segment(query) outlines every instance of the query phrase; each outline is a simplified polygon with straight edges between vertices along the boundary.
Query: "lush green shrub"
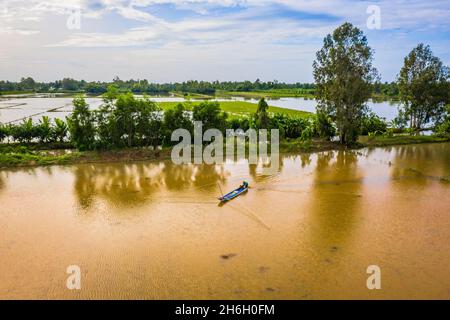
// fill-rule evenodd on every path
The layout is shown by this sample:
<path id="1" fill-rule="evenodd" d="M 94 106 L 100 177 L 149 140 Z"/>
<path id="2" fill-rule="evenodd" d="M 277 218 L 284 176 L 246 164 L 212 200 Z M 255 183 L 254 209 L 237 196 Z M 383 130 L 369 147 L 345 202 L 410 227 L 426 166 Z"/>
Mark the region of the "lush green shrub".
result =
<path id="1" fill-rule="evenodd" d="M 35 138 L 38 136 L 36 128 L 33 124 L 31 118 L 27 119 L 25 119 L 19 124 L 12 124 L 10 127 L 10 134 L 13 139 L 13 141 L 16 141 L 22 143 L 29 143 Z"/>
<path id="2" fill-rule="evenodd" d="M 9 129 L 7 125 L 4 125 L 0 123 L 0 143 L 9 136 Z"/>
<path id="3" fill-rule="evenodd" d="M 393 137 L 395 132 L 395 129 L 391 128 L 388 128 L 386 132 L 383 133 L 383 136 L 388 137 Z"/>
<path id="4" fill-rule="evenodd" d="M 241 123 L 239 118 L 233 118 L 228 121 L 227 129 L 231 129 L 235 130 L 240 129 L 240 127 Z"/>
<path id="5" fill-rule="evenodd" d="M 435 130 L 434 130 L 436 134 L 441 135 L 443 135 L 450 134 L 450 105 L 447 105 L 446 107 L 446 111 L 445 115 L 440 123 L 436 125 Z"/>
<path id="6" fill-rule="evenodd" d="M 222 111 L 218 102 L 212 102 L 206 101 L 194 106 L 193 111 L 193 121 L 201 121 L 203 124 L 203 131 L 210 129 L 220 129 L 223 133 L 226 128 L 227 124 L 228 113 Z"/>
<path id="7" fill-rule="evenodd" d="M 403 132 L 406 127 L 408 123 L 408 118 L 404 112 L 404 111 L 400 109 L 398 115 L 394 119 L 390 121 L 389 126 L 390 127 L 394 129 L 398 132 Z"/>
<path id="8" fill-rule="evenodd" d="M 435 130 L 436 133 L 440 135 L 445 134 L 449 134 L 450 132 L 450 105 L 447 105 L 446 108 L 446 113 L 443 119 L 440 123 L 436 125 Z"/>
<path id="9" fill-rule="evenodd" d="M 79 150 L 93 149 L 95 146 L 95 134 L 94 117 L 83 97 L 79 96 L 73 99 L 74 106 L 73 113 L 67 118 L 70 135 L 71 140 L 74 144 Z"/>
<path id="10" fill-rule="evenodd" d="M 55 141 L 62 142 L 67 138 L 68 132 L 68 127 L 66 123 L 63 120 L 59 119 L 55 119 L 54 122 L 55 122 L 53 127 L 52 128 L 51 133 L 51 137 L 52 141 Z"/>
<path id="11" fill-rule="evenodd" d="M 369 133 L 373 133 L 378 132 L 382 134 L 382 133 L 386 132 L 387 128 L 387 124 L 384 118 L 381 118 L 371 111 L 369 114 L 364 117 L 363 118 L 361 124 L 361 134 L 364 135 L 368 135 Z"/>
<path id="12" fill-rule="evenodd" d="M 275 114 L 270 120 L 271 128 L 278 129 L 280 130 L 280 138 L 297 138 L 301 137 L 302 133 L 308 125 L 308 120 L 298 117 L 292 117 L 287 115 L 281 114 Z"/>
<path id="13" fill-rule="evenodd" d="M 308 120 L 308 124 L 301 134 L 301 140 L 307 141 L 305 140 L 310 140 L 314 137 L 315 133 L 315 124 L 313 120 Z"/>
<path id="14" fill-rule="evenodd" d="M 102 148 L 113 148 L 143 146 L 156 146 L 160 144 L 163 138 L 162 127 L 162 119 L 159 114 L 160 108 L 146 97 L 143 99 L 138 99 L 131 93 L 127 93 L 118 95 L 114 94 L 110 88 L 104 98 L 105 103 L 100 109 L 95 112 L 95 119 L 97 138 L 95 144 Z"/>
<path id="15" fill-rule="evenodd" d="M 337 132 L 332 120 L 328 115 L 322 112 L 318 112 L 315 119 L 315 131 L 318 137 L 322 138 L 326 138 L 327 140 L 331 140 L 331 138 L 335 136 Z"/>
<path id="16" fill-rule="evenodd" d="M 164 134 L 164 140 L 166 144 L 172 145 L 178 142 L 172 142 L 171 139 L 172 132 L 177 129 L 184 129 L 188 130 L 192 135 L 193 131 L 193 123 L 190 116 L 185 108 L 184 104 L 180 103 L 173 109 L 169 109 L 164 112 L 163 126 Z"/>
<path id="17" fill-rule="evenodd" d="M 241 117 L 243 118 L 233 118 L 229 120 L 227 125 L 227 129 L 239 130 L 243 130 L 244 132 L 251 128 L 255 128 L 256 126 L 255 122 L 253 118 Z"/>
<path id="18" fill-rule="evenodd" d="M 436 125 L 435 132 L 438 134 L 450 134 L 450 117 L 443 122 L 437 126 Z"/>
<path id="19" fill-rule="evenodd" d="M 39 120 L 39 124 L 35 126 L 34 127 L 36 138 L 42 143 L 46 143 L 51 141 L 52 139 L 52 127 L 49 119 L 48 116 L 44 116 Z"/>

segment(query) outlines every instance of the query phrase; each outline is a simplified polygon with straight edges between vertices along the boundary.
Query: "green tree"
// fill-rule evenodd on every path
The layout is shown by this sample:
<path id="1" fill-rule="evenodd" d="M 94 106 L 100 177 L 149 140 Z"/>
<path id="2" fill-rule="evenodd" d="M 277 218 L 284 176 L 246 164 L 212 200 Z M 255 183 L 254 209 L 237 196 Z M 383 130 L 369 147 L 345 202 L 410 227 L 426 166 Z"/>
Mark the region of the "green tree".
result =
<path id="1" fill-rule="evenodd" d="M 444 116 L 442 121 L 435 127 L 435 131 L 436 133 L 445 135 L 446 134 L 450 134 L 450 105 L 447 105 L 446 107 L 445 116 Z"/>
<path id="2" fill-rule="evenodd" d="M 90 110 L 85 100 L 82 96 L 78 96 L 73 99 L 74 110 L 72 114 L 67 118 L 70 135 L 70 139 L 78 149 L 82 150 L 89 149 L 93 149 L 95 146 L 95 132 L 94 118 L 93 114 Z"/>
<path id="3" fill-rule="evenodd" d="M 269 125 L 269 117 L 268 112 L 269 106 L 263 97 L 262 97 L 258 103 L 257 111 L 255 115 L 255 121 L 258 128 L 267 129 Z"/>
<path id="4" fill-rule="evenodd" d="M 92 82 L 90 83 L 88 83 L 85 88 L 86 92 L 92 94 L 102 94 L 106 92 L 107 91 L 105 86 L 100 83 Z"/>
<path id="5" fill-rule="evenodd" d="M 194 121 L 201 121 L 203 124 L 203 131 L 214 128 L 223 131 L 226 129 L 228 114 L 222 111 L 218 102 L 210 102 L 206 101 L 194 106 L 193 111 L 193 117 Z"/>
<path id="6" fill-rule="evenodd" d="M 124 145 L 128 147 L 132 147 L 135 142 L 136 130 L 136 124 L 138 116 L 138 110 L 136 100 L 132 93 L 127 93 L 118 96 L 115 103 L 115 107 L 112 113 L 114 125 L 113 123 L 112 128 L 116 133 L 115 136 L 119 137 L 119 138 Z"/>
<path id="7" fill-rule="evenodd" d="M 4 139 L 6 139 L 9 135 L 9 131 L 7 126 L 0 123 L 0 143 L 2 143 Z"/>
<path id="8" fill-rule="evenodd" d="M 106 104 L 102 104 L 99 109 L 94 111 L 94 115 L 96 124 L 96 131 L 98 138 L 98 143 L 99 147 L 107 149 L 116 146 L 120 146 L 120 133 L 116 129 L 117 127 L 116 120 L 113 115 L 114 105 Z"/>
<path id="9" fill-rule="evenodd" d="M 344 23 L 325 38 L 322 49 L 317 52 L 313 65 L 316 88 L 315 94 L 318 101 L 317 111 L 330 115 L 336 123 L 341 143 L 350 145 L 356 141 L 359 133 L 361 120 L 366 110 L 366 101 L 371 97 L 372 85 L 373 81 L 377 79 L 377 70 L 372 66 L 373 52 L 369 46 L 363 32 L 349 23 Z"/>
<path id="10" fill-rule="evenodd" d="M 119 93 L 117 85 L 113 84 L 107 87 L 107 91 L 103 94 L 103 101 L 106 103 L 112 103 L 119 95 Z"/>
<path id="11" fill-rule="evenodd" d="M 136 102 L 137 106 L 136 129 L 137 139 L 137 143 L 142 146 L 147 146 L 151 145 L 155 150 L 162 142 L 163 138 L 163 134 L 162 130 L 163 122 L 161 111 L 157 104 L 150 100 L 146 97 L 143 99 L 138 99 Z"/>
<path id="12" fill-rule="evenodd" d="M 430 48 L 422 43 L 412 50 L 404 60 L 404 64 L 398 76 L 398 83 L 400 98 L 405 116 L 409 118 L 411 128 L 418 130 L 424 125 L 431 121 L 439 122 L 445 113 L 445 105 L 449 100 L 449 84 L 447 81 L 449 77 L 449 68 L 443 65 L 442 61 L 438 58 L 434 56 Z"/>
<path id="13" fill-rule="evenodd" d="M 192 133 L 193 133 L 193 125 L 192 121 L 183 104 L 179 103 L 175 108 L 166 110 L 164 113 L 163 127 L 164 129 L 164 139 L 167 144 L 172 144 L 171 139 L 172 132 L 178 129 L 185 129 Z"/>
<path id="14" fill-rule="evenodd" d="M 155 147 L 161 143 L 162 137 L 162 118 L 160 113 L 160 109 L 156 104 L 145 97 L 142 99 L 136 99 L 132 93 L 128 93 L 116 95 L 111 95 L 111 87 L 104 99 L 105 103 L 101 107 L 96 113 L 96 117 L 99 142 L 104 148 L 116 147 L 151 146 Z"/>
<path id="15" fill-rule="evenodd" d="M 23 90 L 35 90 L 36 86 L 36 83 L 34 79 L 30 77 L 26 77 L 28 78 L 21 78 L 20 84 L 20 88 Z"/>
<path id="16" fill-rule="evenodd" d="M 107 91 L 103 95 L 103 103 L 98 110 L 94 111 L 94 113 L 97 125 L 97 132 L 100 146 L 103 148 L 119 147 L 124 145 L 121 145 L 121 133 L 118 129 L 117 119 L 113 113 L 116 108 L 115 102 L 119 95 L 117 85 L 113 84 L 108 86 Z"/>
<path id="17" fill-rule="evenodd" d="M 61 83 L 62 87 L 63 90 L 72 91 L 77 91 L 79 88 L 79 82 L 76 80 L 69 78 L 64 78 Z"/>
<path id="18" fill-rule="evenodd" d="M 301 137 L 302 133 L 308 125 L 308 120 L 298 117 L 293 117 L 283 114 L 276 113 L 271 120 L 271 124 L 276 128 L 280 130 L 280 134 L 282 138 L 297 138 Z"/>

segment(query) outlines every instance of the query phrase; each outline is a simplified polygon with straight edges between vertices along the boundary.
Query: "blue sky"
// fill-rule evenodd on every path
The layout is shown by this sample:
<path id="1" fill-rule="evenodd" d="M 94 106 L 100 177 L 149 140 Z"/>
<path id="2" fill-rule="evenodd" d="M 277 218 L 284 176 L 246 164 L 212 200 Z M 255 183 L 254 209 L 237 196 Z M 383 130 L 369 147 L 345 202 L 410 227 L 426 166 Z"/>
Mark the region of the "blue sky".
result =
<path id="1" fill-rule="evenodd" d="M 346 20 L 361 28 L 367 36 L 369 43 L 375 50 L 375 64 L 384 82 L 394 80 L 406 54 L 420 42 L 429 43 L 434 53 L 450 66 L 450 1 L 415 1 L 283 0 L 70 0 L 64 1 L 0 0 L 0 80 L 17 80 L 24 76 L 31 76 L 40 82 L 69 77 L 88 80 L 110 80 L 114 77 L 140 79 L 144 78 L 158 82 L 172 82 L 192 79 L 205 80 L 276 80 L 288 82 L 312 82 L 312 62 L 325 36 Z M 366 11 L 372 4 L 380 9 L 380 29 L 368 28 L 367 21 L 373 11 Z"/>

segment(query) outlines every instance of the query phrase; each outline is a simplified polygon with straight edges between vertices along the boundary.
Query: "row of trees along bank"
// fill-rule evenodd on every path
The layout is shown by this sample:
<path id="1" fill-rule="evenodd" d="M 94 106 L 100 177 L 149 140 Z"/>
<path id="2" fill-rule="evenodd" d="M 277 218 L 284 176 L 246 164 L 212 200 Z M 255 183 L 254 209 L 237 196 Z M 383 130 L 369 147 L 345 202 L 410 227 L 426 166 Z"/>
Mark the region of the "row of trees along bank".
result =
<path id="1" fill-rule="evenodd" d="M 229 118 L 228 114 L 221 109 L 219 102 L 206 101 L 196 105 L 189 112 L 185 104 L 181 103 L 171 109 L 163 111 L 157 104 L 146 97 L 142 98 L 135 97 L 132 93 L 118 94 L 116 88 L 112 86 L 103 98 L 103 103 L 98 110 L 91 110 L 85 100 L 83 96 L 77 96 L 73 101 L 74 108 L 72 114 L 64 120 L 56 119 L 52 123 L 48 117 L 44 117 L 37 123 L 33 123 L 31 119 L 27 119 L 18 124 L 0 125 L 0 141 L 9 143 L 14 142 L 25 144 L 38 142 L 42 144 L 60 142 L 66 142 L 81 150 L 126 148 L 135 147 L 150 147 L 167 146 L 177 143 L 171 141 L 172 132 L 180 127 L 193 133 L 194 121 L 202 121 L 204 131 L 213 128 L 219 129 L 225 134 L 226 129 L 240 129 L 245 131 L 250 128 L 259 129 L 264 128 L 269 129 L 278 128 L 283 139 L 292 138 L 310 139 L 314 137 L 320 137 L 329 139 L 336 133 L 330 118 L 323 115 L 319 116 L 295 117 L 282 114 L 274 114 L 269 112 L 269 107 L 265 100 L 261 98 L 256 112 L 250 117 Z"/>
<path id="2" fill-rule="evenodd" d="M 368 111 L 366 104 L 372 93 L 373 83 L 380 78 L 377 71 L 373 64 L 374 51 L 370 48 L 363 32 L 349 23 L 344 23 L 325 38 L 323 46 L 316 54 L 316 59 L 313 64 L 313 72 L 316 85 L 316 97 L 318 101 L 317 111 L 325 114 L 331 117 L 337 128 L 341 143 L 346 144 L 354 143 L 361 132 L 361 125 Z M 443 126 L 448 116 L 446 109 L 450 97 L 449 68 L 443 65 L 442 61 L 433 55 L 429 46 L 420 43 L 404 60 L 404 64 L 399 73 L 397 80 L 400 100 L 402 107 L 395 122 L 400 126 L 405 126 L 408 121 L 412 130 L 417 131 L 430 122 L 437 126 Z"/>

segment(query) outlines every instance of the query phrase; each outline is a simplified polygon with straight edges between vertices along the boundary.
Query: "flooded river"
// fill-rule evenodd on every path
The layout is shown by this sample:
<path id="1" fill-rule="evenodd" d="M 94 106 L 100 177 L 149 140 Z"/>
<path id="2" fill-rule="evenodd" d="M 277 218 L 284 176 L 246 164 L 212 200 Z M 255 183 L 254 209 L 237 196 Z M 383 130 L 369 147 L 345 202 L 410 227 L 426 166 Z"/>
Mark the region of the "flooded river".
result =
<path id="1" fill-rule="evenodd" d="M 294 155 L 282 155 L 279 172 L 270 176 L 261 176 L 261 166 L 249 166 L 245 160 L 231 161 L 223 165 L 193 165 L 175 166 L 170 161 L 58 166 L 0 171 L 0 298 L 64 299 L 89 298 L 195 299 L 330 299 L 427 298 L 450 299 L 450 144 L 446 143 Z M 218 185 L 226 192 L 237 187 L 245 178 L 252 186 L 248 193 L 221 207 L 216 199 L 220 193 Z M 68 290 L 66 267 L 77 264 L 81 271 L 81 290 Z M 372 264 L 381 268 L 381 290 L 367 290 L 367 268 Z"/>

